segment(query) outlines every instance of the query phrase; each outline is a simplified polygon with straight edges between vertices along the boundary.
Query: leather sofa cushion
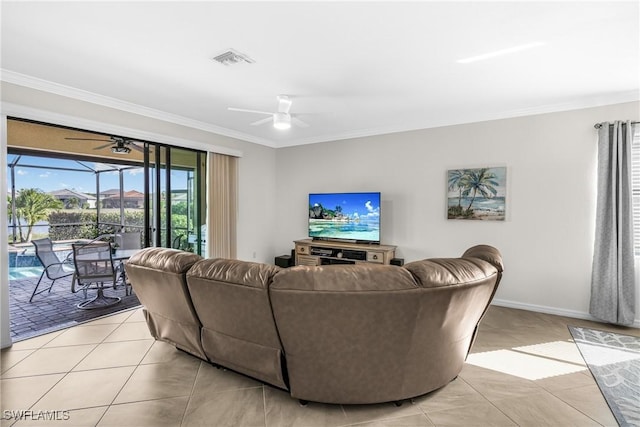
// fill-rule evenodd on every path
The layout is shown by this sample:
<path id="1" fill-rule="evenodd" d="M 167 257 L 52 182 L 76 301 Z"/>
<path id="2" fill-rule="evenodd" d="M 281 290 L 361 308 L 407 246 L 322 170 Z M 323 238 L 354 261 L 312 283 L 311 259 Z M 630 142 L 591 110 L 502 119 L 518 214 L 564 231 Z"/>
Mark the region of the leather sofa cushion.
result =
<path id="1" fill-rule="evenodd" d="M 282 270 L 275 277 L 270 289 L 278 290 L 319 291 L 346 292 L 381 291 L 416 289 L 418 285 L 412 276 L 407 270 L 394 266 L 360 264 L 356 265 L 342 265 L 314 266 L 298 266 Z"/>
<path id="2" fill-rule="evenodd" d="M 203 259 L 198 255 L 193 253 L 181 251 L 176 249 L 158 248 L 146 248 L 133 255 L 127 262 L 127 264 L 142 266 L 146 268 L 160 270 L 169 273 L 177 273 L 184 274 L 196 261 Z"/>
<path id="3" fill-rule="evenodd" d="M 187 282 L 195 310 L 202 324 L 202 346 L 209 360 L 216 363 L 282 388 L 286 388 L 285 375 L 282 369 L 282 351 L 271 308 L 268 291 L 273 276 L 281 270 L 278 266 L 228 259 L 204 259 L 195 264 L 187 274 Z"/>
<path id="4" fill-rule="evenodd" d="M 493 265 L 479 259 L 441 258 L 435 258 L 426 260 L 416 261 L 405 265 L 406 270 L 410 271 L 414 276 L 421 287 L 425 288 L 456 285 L 463 284 L 469 284 L 474 282 L 483 280 L 499 273 Z"/>
<path id="5" fill-rule="evenodd" d="M 462 257 L 463 258 L 478 258 L 490 263 L 491 264 L 496 267 L 497 270 L 502 273 L 504 271 L 504 267 L 503 263 L 502 256 L 499 251 L 495 248 L 491 246 L 485 245 L 477 245 L 466 250 Z"/>
<path id="6" fill-rule="evenodd" d="M 186 275 L 215 281 L 252 287 L 266 289 L 271 282 L 273 276 L 282 269 L 279 267 L 266 264 L 218 258 L 220 259 L 208 259 L 204 262 L 196 263 Z"/>

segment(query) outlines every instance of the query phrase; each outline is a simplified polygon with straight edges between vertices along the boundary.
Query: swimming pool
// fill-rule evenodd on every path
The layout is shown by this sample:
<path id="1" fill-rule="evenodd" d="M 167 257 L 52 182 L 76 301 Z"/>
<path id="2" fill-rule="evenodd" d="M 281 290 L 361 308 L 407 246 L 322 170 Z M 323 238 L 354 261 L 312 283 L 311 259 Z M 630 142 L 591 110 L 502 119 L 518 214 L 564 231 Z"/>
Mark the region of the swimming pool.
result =
<path id="1" fill-rule="evenodd" d="M 36 257 L 34 248 L 31 246 L 17 250 L 9 251 L 9 267 L 8 265 L 9 280 L 38 279 L 43 271 L 42 265 L 37 257 Z M 69 242 L 67 242 L 54 244 L 54 250 L 59 259 L 64 260 L 70 253 Z"/>
<path id="2" fill-rule="evenodd" d="M 42 267 L 9 267 L 8 271 L 9 275 L 9 280 L 38 279 L 42 273 L 43 269 Z"/>

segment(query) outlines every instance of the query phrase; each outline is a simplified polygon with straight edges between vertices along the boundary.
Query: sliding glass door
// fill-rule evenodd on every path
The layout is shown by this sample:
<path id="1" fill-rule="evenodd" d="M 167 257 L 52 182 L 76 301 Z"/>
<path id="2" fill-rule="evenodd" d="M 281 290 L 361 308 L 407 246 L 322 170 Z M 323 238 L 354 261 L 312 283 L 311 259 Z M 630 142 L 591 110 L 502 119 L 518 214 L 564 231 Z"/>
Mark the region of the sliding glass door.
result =
<path id="1" fill-rule="evenodd" d="M 205 246 L 205 237 L 203 232 L 205 221 L 205 190 L 206 153 L 197 151 L 148 143 L 146 147 L 145 164 L 145 189 L 147 210 L 145 219 L 146 235 L 146 246 L 156 246 L 176 248 L 202 254 Z"/>
<path id="2" fill-rule="evenodd" d="M 73 236 L 77 238 L 93 238 L 97 235 L 125 231 L 141 232 L 144 245 L 183 249 L 204 255 L 205 243 L 206 152 L 119 136 L 108 135 L 53 125 L 12 118 L 7 121 L 8 151 L 11 155 L 8 173 L 12 185 L 17 180 L 26 187 L 40 188 L 50 195 L 64 201 L 65 213 L 75 207 L 95 223 L 91 235 Z M 15 210 L 8 210 L 12 235 L 17 235 L 17 216 Z M 40 168 L 40 181 L 27 182 L 29 177 L 36 176 L 35 168 Z M 69 170 L 77 174 L 72 177 L 65 177 L 66 183 L 62 183 L 62 174 Z M 13 207 L 21 187 L 12 192 Z M 67 162 L 60 166 L 57 162 Z M 80 172 L 86 172 L 79 178 Z"/>

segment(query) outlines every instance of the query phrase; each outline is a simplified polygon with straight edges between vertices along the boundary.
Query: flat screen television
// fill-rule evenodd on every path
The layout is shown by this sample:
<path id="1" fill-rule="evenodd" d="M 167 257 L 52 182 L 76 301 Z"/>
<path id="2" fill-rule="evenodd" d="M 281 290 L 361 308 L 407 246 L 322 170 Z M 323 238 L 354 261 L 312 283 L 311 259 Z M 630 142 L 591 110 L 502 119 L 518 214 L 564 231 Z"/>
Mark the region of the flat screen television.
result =
<path id="1" fill-rule="evenodd" d="M 308 236 L 314 239 L 334 240 L 344 240 L 379 244 L 380 240 L 380 192 L 361 192 L 359 193 L 317 193 L 309 194 L 309 205 Z"/>

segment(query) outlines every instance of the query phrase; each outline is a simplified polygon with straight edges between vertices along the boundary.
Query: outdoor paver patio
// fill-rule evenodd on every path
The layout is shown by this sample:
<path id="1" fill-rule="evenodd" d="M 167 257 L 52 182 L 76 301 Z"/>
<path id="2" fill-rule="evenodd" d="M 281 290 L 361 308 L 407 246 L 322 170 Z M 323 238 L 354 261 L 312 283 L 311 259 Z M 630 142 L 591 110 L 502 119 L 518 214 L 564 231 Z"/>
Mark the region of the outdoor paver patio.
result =
<path id="1" fill-rule="evenodd" d="M 113 306 L 89 310 L 80 309 L 75 306 L 84 300 L 84 295 L 82 291 L 75 293 L 71 293 L 71 277 L 57 280 L 50 293 L 45 292 L 34 297 L 30 304 L 29 300 L 38 280 L 37 276 L 33 279 L 10 280 L 9 284 L 11 340 L 15 342 L 56 330 L 72 326 L 100 317 L 141 305 L 134 292 L 130 296 L 125 295 L 124 287 L 120 285 L 116 290 L 111 287 L 105 287 L 105 296 L 121 296 L 121 301 Z M 45 278 L 38 289 L 46 289 L 51 282 Z M 87 298 L 95 296 L 96 290 L 88 290 Z"/>

